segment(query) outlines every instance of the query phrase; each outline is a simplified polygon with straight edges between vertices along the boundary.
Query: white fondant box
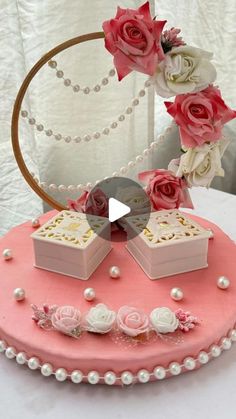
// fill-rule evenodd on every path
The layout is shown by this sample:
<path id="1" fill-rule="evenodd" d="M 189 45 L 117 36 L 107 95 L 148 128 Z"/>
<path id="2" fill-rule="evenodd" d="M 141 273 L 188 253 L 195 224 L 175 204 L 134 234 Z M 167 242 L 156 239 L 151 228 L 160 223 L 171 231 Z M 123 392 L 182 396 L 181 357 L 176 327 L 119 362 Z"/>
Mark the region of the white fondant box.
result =
<path id="1" fill-rule="evenodd" d="M 195 270 L 207 267 L 208 241 L 210 236 L 210 232 L 191 219 L 184 214 L 177 210 L 164 210 L 151 213 L 149 220 L 147 224 L 147 215 L 132 216 L 126 218 L 127 224 L 127 248 L 132 255 L 150 279 L 156 279 L 176 274 Z M 134 231 L 138 233 L 133 239 Z"/>
<path id="2" fill-rule="evenodd" d="M 111 251 L 110 234 L 110 224 L 109 220 L 103 217 L 89 215 L 90 223 L 89 225 L 85 214 L 65 210 L 60 212 L 31 235 L 33 239 L 35 256 L 35 266 L 41 268 L 74 277 L 83 280 L 87 280 L 105 257 Z"/>

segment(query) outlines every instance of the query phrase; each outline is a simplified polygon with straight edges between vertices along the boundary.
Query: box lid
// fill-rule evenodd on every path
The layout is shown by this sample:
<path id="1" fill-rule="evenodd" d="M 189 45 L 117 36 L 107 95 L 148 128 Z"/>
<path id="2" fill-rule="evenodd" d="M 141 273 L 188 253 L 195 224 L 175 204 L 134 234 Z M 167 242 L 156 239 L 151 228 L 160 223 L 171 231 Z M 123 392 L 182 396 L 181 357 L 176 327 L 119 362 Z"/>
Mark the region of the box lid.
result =
<path id="1" fill-rule="evenodd" d="M 139 234 L 139 237 L 150 247 L 154 248 L 162 246 L 179 244 L 179 242 L 196 240 L 210 237 L 211 233 L 207 230 L 178 210 L 164 210 L 151 213 L 148 223 L 146 218 L 150 215 L 145 214 L 127 217 L 126 220 L 128 224 L 128 231 L 131 229 Z"/>
<path id="2" fill-rule="evenodd" d="M 89 246 L 95 239 L 110 223 L 108 219 L 104 217 L 89 215 L 72 211 L 65 210 L 60 212 L 37 230 L 31 236 L 33 239 L 45 241 L 57 244 L 81 249 Z M 89 217 L 90 224 L 89 224 L 86 217 Z"/>

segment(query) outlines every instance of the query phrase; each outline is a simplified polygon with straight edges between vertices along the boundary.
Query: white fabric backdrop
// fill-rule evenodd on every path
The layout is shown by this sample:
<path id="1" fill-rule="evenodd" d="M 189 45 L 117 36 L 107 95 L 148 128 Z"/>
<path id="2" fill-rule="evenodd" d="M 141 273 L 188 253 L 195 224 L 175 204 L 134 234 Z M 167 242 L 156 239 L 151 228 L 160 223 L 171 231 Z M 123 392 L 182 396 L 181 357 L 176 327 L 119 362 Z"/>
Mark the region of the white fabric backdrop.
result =
<path id="1" fill-rule="evenodd" d="M 0 132 L 0 235 L 13 225 L 42 212 L 43 208 L 41 201 L 29 188 L 19 173 L 13 157 L 10 142 L 10 121 L 13 103 L 18 89 L 27 72 L 44 53 L 59 43 L 83 33 L 101 30 L 102 21 L 114 15 L 117 3 L 124 7 L 136 7 L 144 2 L 140 0 L 116 1 L 94 0 L 93 2 L 60 0 L 56 2 L 24 0 L 0 0 L 0 63 L 1 69 Z M 87 182 L 109 175 L 144 149 L 153 136 L 152 100 L 149 96 L 149 108 L 146 96 L 133 115 L 124 122 L 121 128 L 114 131 L 113 135 L 92 143 L 75 146 L 55 142 L 42 134 L 38 134 L 23 120 L 21 124 L 21 143 L 27 163 L 32 171 L 39 174 L 41 181 L 66 185 Z M 104 89 L 104 93 L 79 96 L 66 89 L 54 75 L 53 71 L 46 66 L 33 82 L 23 105 L 48 128 L 70 135 L 83 134 L 101 129 L 121 112 L 142 86 L 145 76 L 132 74 L 119 84 L 114 80 Z M 213 0 L 157 0 L 155 11 L 159 18 L 168 19 L 168 27 L 177 26 L 181 28 L 184 38 L 188 43 L 214 51 L 218 74 L 218 82 L 227 103 L 233 107 L 235 100 L 236 73 L 232 70 L 236 64 L 236 55 L 235 46 L 236 36 L 235 21 L 236 13 L 234 1 L 226 0 L 216 4 Z M 102 41 L 95 41 L 87 45 L 75 47 L 58 56 L 58 64 L 73 81 L 91 85 L 95 84 L 103 78 L 111 67 L 112 59 L 109 53 L 104 50 Z M 176 130 L 167 140 L 152 160 L 140 165 L 139 171 L 148 167 L 165 167 L 170 159 L 179 153 L 178 135 Z M 214 184 L 218 188 L 235 192 L 235 171 L 236 141 L 232 142 L 225 156 L 226 180 L 218 178 Z M 160 132 L 171 121 L 160 100 L 156 98 L 156 132 Z M 231 138 L 235 140 L 236 122 L 228 124 L 227 130 Z"/>

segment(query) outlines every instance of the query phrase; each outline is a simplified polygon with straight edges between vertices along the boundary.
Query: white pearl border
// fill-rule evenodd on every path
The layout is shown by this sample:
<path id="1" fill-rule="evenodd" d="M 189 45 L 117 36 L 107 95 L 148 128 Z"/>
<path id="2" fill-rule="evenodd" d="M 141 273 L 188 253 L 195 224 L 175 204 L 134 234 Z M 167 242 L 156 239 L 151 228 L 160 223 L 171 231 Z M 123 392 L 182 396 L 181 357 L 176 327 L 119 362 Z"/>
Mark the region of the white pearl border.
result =
<path id="1" fill-rule="evenodd" d="M 108 371 L 101 377 L 98 372 L 94 370 L 85 375 L 79 370 L 75 370 L 68 374 L 65 368 L 59 368 L 54 370 L 52 365 L 48 363 L 40 364 L 38 357 L 32 357 L 27 359 L 25 352 L 17 352 L 15 348 L 7 345 L 5 341 L 0 340 L 0 352 L 5 354 L 8 359 L 16 359 L 16 362 L 21 365 L 27 364 L 30 369 L 35 370 L 40 369 L 43 376 L 47 377 L 53 374 L 58 381 L 62 382 L 69 379 L 76 384 L 83 382 L 87 382 L 93 385 L 98 384 L 102 384 L 113 385 L 117 384 L 126 385 L 130 385 L 136 383 L 145 383 L 149 382 L 151 378 L 156 378 L 156 380 L 161 380 L 169 376 L 179 375 L 182 371 L 182 370 L 187 371 L 193 370 L 197 367 L 204 365 L 213 359 L 221 355 L 222 351 L 231 349 L 232 343 L 236 341 L 236 328 L 230 331 L 227 336 L 222 337 L 218 345 L 213 343 L 207 351 L 201 350 L 196 358 L 189 356 L 186 357 L 181 364 L 175 361 L 171 362 L 168 367 L 158 366 L 151 372 L 145 369 L 140 369 L 135 376 L 129 371 L 123 371 L 119 377 L 112 371 Z"/>

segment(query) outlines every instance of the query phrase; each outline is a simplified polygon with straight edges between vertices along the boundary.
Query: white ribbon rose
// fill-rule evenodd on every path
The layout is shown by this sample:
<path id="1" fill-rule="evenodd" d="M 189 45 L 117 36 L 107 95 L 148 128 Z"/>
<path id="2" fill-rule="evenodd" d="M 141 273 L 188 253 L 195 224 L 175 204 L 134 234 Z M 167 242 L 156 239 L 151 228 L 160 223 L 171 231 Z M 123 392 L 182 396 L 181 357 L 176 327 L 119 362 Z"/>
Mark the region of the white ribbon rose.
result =
<path id="1" fill-rule="evenodd" d="M 174 171 L 175 175 L 179 177 L 184 176 L 189 186 L 196 186 L 209 187 L 215 175 L 216 176 L 224 176 L 224 171 L 221 164 L 221 159 L 229 143 L 229 140 L 225 138 L 215 143 L 205 144 L 201 146 L 195 148 L 191 148 L 186 151 L 181 157 L 179 161 L 174 160 L 170 162 L 168 169 Z"/>
<path id="2" fill-rule="evenodd" d="M 165 56 L 165 59 L 158 64 L 155 74 L 151 78 L 155 87 L 157 94 L 165 98 L 175 96 L 181 94 L 191 93 L 203 90 L 210 84 L 214 82 L 216 78 L 216 69 L 210 61 L 213 55 L 213 54 L 204 50 L 186 45 L 171 49 Z"/>
<path id="3" fill-rule="evenodd" d="M 98 304 L 94 307 L 92 307 L 86 316 L 85 321 L 86 319 L 86 329 L 91 332 L 95 333 L 104 334 L 109 332 L 112 328 L 116 318 L 116 313 L 113 311 L 109 310 L 107 306 L 104 304 Z"/>
<path id="4" fill-rule="evenodd" d="M 176 318 L 175 313 L 170 310 L 171 309 L 164 307 L 160 307 L 162 308 L 156 308 L 151 312 L 150 316 L 150 320 L 153 327 L 156 331 L 163 334 L 170 333 L 174 332 L 178 327 L 180 321 Z"/>

